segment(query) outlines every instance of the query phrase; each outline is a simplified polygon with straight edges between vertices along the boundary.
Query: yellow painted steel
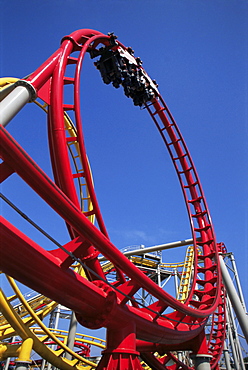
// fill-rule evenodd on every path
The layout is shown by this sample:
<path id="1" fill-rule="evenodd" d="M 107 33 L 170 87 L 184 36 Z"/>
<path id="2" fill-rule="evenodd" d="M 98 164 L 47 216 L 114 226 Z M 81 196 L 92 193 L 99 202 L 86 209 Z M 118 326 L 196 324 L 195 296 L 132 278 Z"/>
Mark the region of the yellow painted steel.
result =
<path id="1" fill-rule="evenodd" d="M 186 255 L 181 276 L 180 283 L 178 289 L 177 298 L 180 302 L 184 303 L 186 300 L 189 294 L 191 284 L 191 280 L 194 272 L 193 266 L 194 268 L 194 248 L 193 246 L 189 246 L 186 251 Z"/>
<path id="2" fill-rule="evenodd" d="M 1 78 L 0 79 L 0 84 L 1 90 L 5 89 L 5 88 L 14 83 L 18 80 L 19 80 L 18 78 L 10 77 L 3 77 Z"/>
<path id="3" fill-rule="evenodd" d="M 22 339 L 24 341 L 29 338 L 31 338 L 33 342 L 33 350 L 54 366 L 58 367 L 62 370 L 83 369 L 87 370 L 95 368 L 97 365 L 93 362 L 86 359 L 76 353 L 67 347 L 62 341 L 58 339 L 56 335 L 50 331 L 28 305 L 21 293 L 19 297 L 26 309 L 35 320 L 35 324 L 38 325 L 42 335 L 40 338 L 36 335 L 34 331 L 29 328 L 18 315 L 2 291 L 0 293 L 0 299 L 1 311 L 6 319 Z M 51 349 L 44 342 L 50 341 L 60 347 L 60 351 L 58 352 Z M 60 356 L 66 352 L 73 356 L 73 360 L 69 360 Z M 13 286 L 17 294 L 19 289 L 13 281 L 12 282 Z M 97 345 L 97 341 L 93 344 Z M 102 344 L 98 345 L 102 348 Z"/>
<path id="4" fill-rule="evenodd" d="M 0 343 L 0 359 L 1 361 L 5 360 L 9 357 L 16 357 L 16 362 L 23 362 L 30 363 L 32 362 L 31 358 L 31 354 L 33 345 L 33 341 L 32 338 L 27 338 L 20 344 L 16 344 Z"/>
<path id="5" fill-rule="evenodd" d="M 28 303 L 24 298 L 12 278 L 7 277 L 15 293 L 8 299 L 1 292 L 0 300 L 2 305 L 1 310 L 8 323 L 8 328 L 2 329 L 5 325 L 0 326 L 6 338 L 18 334 L 24 341 L 28 338 L 31 338 L 34 344 L 33 349 L 43 358 L 55 366 L 68 370 L 75 368 L 88 370 L 94 368 L 98 365 L 77 355 L 66 346 L 68 332 L 65 331 L 49 329 L 43 324 L 40 318 L 44 316 L 48 311 L 44 305 L 43 314 L 34 311 L 39 301 L 36 297 Z M 77 334 L 76 341 L 86 344 L 95 345 L 102 349 L 105 347 L 105 341 L 94 337 Z M 143 266 L 155 268 L 158 264 L 156 261 L 136 257 L 132 257 L 133 262 L 139 264 L 143 263 Z M 192 267 L 193 260 L 192 247 L 187 250 L 184 266 L 184 271 L 188 272 Z M 19 316 L 17 311 L 12 307 L 11 303 L 17 296 L 21 302 L 21 306 L 22 317 Z M 5 352 L 5 356 L 14 354 L 18 355 L 17 351 L 19 347 L 16 346 L 12 348 L 10 344 Z M 65 359 L 59 360 L 59 367 L 57 358 L 60 358 L 66 351 L 73 356 L 74 360 L 70 361 Z M 182 263 L 176 264 L 163 264 L 164 267 L 169 268 L 181 267 Z M 49 342 L 56 345 L 61 350 L 55 351 L 47 346 Z M 108 271 L 112 267 L 110 263 L 106 263 L 104 270 Z M 184 281 L 189 280 L 189 275 L 185 273 Z M 29 327 L 33 323 L 40 326 Z M 76 266 L 76 269 L 81 269 L 81 266 Z M 29 315 L 29 317 L 25 317 L 24 313 Z M 0 346 L 0 351 L 3 351 Z M 12 331 L 9 330 L 13 327 Z"/>
<path id="6" fill-rule="evenodd" d="M 85 344 L 92 345 L 102 349 L 106 349 L 105 348 L 106 341 L 102 339 L 88 335 L 77 333 L 76 332 L 75 342 Z M 50 333 L 51 332 L 59 339 L 64 343 L 67 343 L 68 331 L 64 330 L 57 329 L 53 329 L 49 328 Z M 31 327 L 30 329 L 35 335 L 39 336 L 39 337 L 42 342 L 41 338 L 43 338 L 47 337 L 45 332 L 41 329 L 36 327 Z"/>
<path id="7" fill-rule="evenodd" d="M 172 263 L 159 263 L 155 261 L 148 258 L 149 257 L 144 258 L 139 256 L 130 256 L 129 259 L 136 265 L 157 269 L 158 263 L 160 268 L 169 269 L 178 269 L 184 267 L 184 263 L 186 262 Z M 106 262 L 102 264 L 103 271 L 106 272 L 110 270 L 114 267 L 112 263 L 110 262 Z"/>
<path id="8" fill-rule="evenodd" d="M 18 334 L 12 326 L 4 316 L 5 315 L 0 316 L 2 323 L 0 326 L 0 339 L 3 340 L 10 338 Z M 13 308 L 14 310 L 22 320 L 24 324 L 28 327 L 29 327 L 35 324 L 35 319 L 33 316 L 29 315 L 29 313 L 23 305 L 19 306 L 23 314 L 25 311 L 25 315 L 19 315 L 19 312 L 18 308 Z M 57 303 L 53 301 L 52 301 L 48 303 L 43 307 L 37 311 L 36 312 L 37 317 L 41 320 L 42 320 L 49 314 L 54 310 L 57 305 Z M 12 299 L 7 298 L 9 304 L 11 303 Z"/>
<path id="9" fill-rule="evenodd" d="M 40 294 L 32 298 L 27 300 L 23 296 L 21 300 L 27 302 L 32 313 L 35 312 L 38 317 L 42 320 L 55 309 L 58 304 L 50 299 Z M 26 306 L 20 303 L 14 307 L 14 309 L 23 321 L 25 325 L 29 327 L 35 325 L 35 319 L 29 312 L 26 308 Z M 3 315 L 0 314 L 0 339 L 3 340 L 11 337 L 17 334 L 10 324 L 8 322 Z M 10 303 L 16 300 L 20 301 L 20 296 L 23 294 L 18 290 L 16 289 L 17 293 L 7 298 L 9 303 Z M 86 278 L 85 272 L 82 267 L 78 265 L 73 266 L 75 271 L 81 275 Z M 8 276 L 5 275 L 10 285 L 13 289 L 14 280 Z"/>
<path id="10" fill-rule="evenodd" d="M 28 302 L 32 309 L 36 311 L 41 307 L 46 307 L 51 303 L 53 303 L 52 300 L 40 294 L 37 294 L 36 296 L 30 299 L 28 299 Z M 17 305 L 15 308 L 15 309 L 18 313 L 18 315 L 22 318 L 26 318 L 24 317 L 28 314 L 25 308 L 21 305 Z M 5 319 L 1 314 L 0 317 L 0 328 L 7 323 Z M 14 296 L 8 297 L 9 302 L 16 300 L 18 298 L 16 295 L 12 295 Z M 55 309 L 54 305 L 50 305 L 52 306 L 51 309 Z M 49 310 L 47 313 L 48 313 L 51 311 Z"/>
<path id="11" fill-rule="evenodd" d="M 184 264 L 183 262 L 175 263 L 160 263 L 151 259 L 150 259 L 146 256 L 145 258 L 136 256 L 132 256 L 131 259 L 131 261 L 135 264 L 140 265 L 145 267 L 156 268 L 159 264 L 160 268 L 168 269 L 172 269 L 179 268 L 184 266 Z"/>
<path id="12" fill-rule="evenodd" d="M 49 362 L 53 360 L 52 364 L 56 363 L 54 356 L 60 357 L 66 353 L 67 351 L 74 359 L 67 364 L 67 366 L 84 368 L 85 369 L 92 369 L 97 366 L 94 362 L 86 360 L 81 356 L 77 355 L 74 351 L 70 350 L 66 345 L 68 333 L 67 331 L 56 330 L 47 328 L 42 321 L 45 315 L 51 312 L 51 307 L 53 310 L 57 303 L 53 302 L 48 303 L 49 309 L 45 306 L 39 311 L 36 313 L 32 307 L 33 300 L 27 301 L 22 294 L 13 279 L 7 276 L 7 278 L 15 294 L 8 298 L 1 291 L 0 300 L 0 307 L 6 322 L 9 324 L 0 326 L 1 334 L 1 340 L 5 339 L 14 335 L 19 335 L 24 340 L 31 337 L 34 342 L 34 350 L 42 356 Z M 93 345 L 101 349 L 105 349 L 105 341 L 96 337 L 79 334 L 76 334 L 76 342 Z M 19 306 L 22 312 L 26 312 L 29 317 L 20 317 L 18 310 L 11 305 L 11 302 L 17 297 L 21 303 Z M 4 353 L 11 356 L 19 347 L 16 346 L 12 348 L 10 344 L 7 352 Z M 60 351 L 55 351 L 51 350 L 46 346 L 50 342 L 60 348 Z M 85 274 L 81 266 L 76 266 L 75 269 L 78 273 Z M 37 326 L 30 328 L 30 326 L 35 324 Z M 47 347 L 50 352 L 45 350 Z M 50 304 L 53 303 L 53 308 Z"/>
<path id="13" fill-rule="evenodd" d="M 160 263 L 151 259 L 146 256 L 145 258 L 139 256 L 133 256 L 129 259 L 136 265 L 155 269 L 159 266 L 160 270 L 162 267 L 163 269 L 174 270 L 178 271 L 180 276 L 180 283 L 178 289 L 177 296 L 176 298 L 183 303 L 185 302 L 188 296 L 190 290 L 191 282 L 194 270 L 193 268 L 194 264 L 194 246 L 189 246 L 186 251 L 186 254 L 184 262 L 174 263 Z M 183 270 L 179 273 L 180 268 Z M 108 267 L 107 263 L 105 266 Z"/>

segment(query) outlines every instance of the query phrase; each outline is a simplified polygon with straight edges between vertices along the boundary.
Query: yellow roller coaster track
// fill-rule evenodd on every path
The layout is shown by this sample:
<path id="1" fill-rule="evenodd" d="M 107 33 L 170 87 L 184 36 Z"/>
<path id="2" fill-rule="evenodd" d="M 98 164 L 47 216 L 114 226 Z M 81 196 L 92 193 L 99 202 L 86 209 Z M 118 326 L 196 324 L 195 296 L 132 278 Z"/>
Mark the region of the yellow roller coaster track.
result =
<path id="1" fill-rule="evenodd" d="M 66 346 L 68 332 L 60 330 L 51 329 L 47 328 L 42 321 L 56 306 L 57 302 L 52 302 L 46 297 L 39 295 L 27 301 L 18 288 L 13 278 L 7 277 L 9 283 L 15 294 L 8 298 L 2 292 L 0 297 L 2 316 L 0 316 L 0 339 L 3 340 L 17 335 L 21 337 L 24 343 L 28 338 L 32 338 L 32 349 L 36 352 L 43 358 L 53 365 L 62 369 L 72 370 L 76 368 L 88 370 L 96 368 L 97 364 L 80 356 Z M 159 265 L 165 269 L 182 269 L 181 278 L 181 283 L 178 290 L 178 296 L 180 293 L 180 289 L 183 289 L 185 300 L 190 286 L 191 273 L 193 269 L 193 264 L 194 256 L 192 247 L 187 248 L 185 262 L 175 263 L 162 263 Z M 76 334 L 75 341 L 105 349 L 105 341 L 101 339 L 90 336 L 80 334 Z M 136 264 L 143 267 L 156 268 L 158 264 L 156 261 L 135 256 L 131 256 L 131 260 Z M 5 357 L 12 356 L 17 345 L 13 345 L 5 348 Z M 106 272 L 112 268 L 112 264 L 108 262 L 103 265 L 103 270 Z M 59 350 L 54 350 L 48 347 L 49 342 L 55 344 Z M 72 356 L 73 360 L 71 361 L 63 357 L 67 353 Z M 12 302 L 18 299 L 20 303 L 13 307 Z M 75 265 L 75 269 L 80 268 L 83 275 L 84 273 L 80 266 Z M 3 341 L 2 346 L 6 345 Z M 1 346 L 0 348 L 0 356 L 1 354 Z"/>
<path id="2" fill-rule="evenodd" d="M 66 343 L 67 336 L 65 331 L 56 331 L 47 327 L 42 320 L 48 310 L 45 307 L 40 310 L 42 314 L 37 313 L 33 310 L 20 291 L 15 282 L 12 278 L 8 277 L 8 280 L 11 286 L 24 309 L 29 315 L 28 323 L 19 316 L 17 312 L 11 304 L 12 296 L 8 299 L 1 290 L 0 295 L 0 302 L 1 311 L 6 320 L 13 330 L 7 332 L 1 328 L 3 335 L 1 339 L 5 339 L 14 335 L 19 335 L 23 342 L 29 338 L 32 338 L 32 349 L 39 355 L 53 365 L 63 370 L 73 370 L 71 369 L 87 370 L 94 369 L 97 365 L 96 363 L 85 358 L 79 355 L 68 347 Z M 102 349 L 105 348 L 104 340 L 90 336 L 77 334 L 76 341 L 81 343 L 94 345 Z M 48 342 L 55 344 L 60 349 L 57 351 L 49 348 L 47 344 Z M 64 357 L 65 353 L 71 355 L 73 359 L 69 360 Z M 36 327 L 29 327 L 31 322 Z M 2 345 L 7 344 L 2 341 Z M 30 359 L 26 359 L 26 361 L 30 361 Z"/>
<path id="3" fill-rule="evenodd" d="M 143 257 L 139 256 L 131 256 L 130 259 L 135 265 L 145 268 L 155 269 L 159 266 L 160 269 L 178 271 L 180 278 L 180 283 L 178 287 L 177 295 L 177 299 L 183 303 L 187 299 L 190 289 L 191 280 L 193 275 L 194 253 L 194 246 L 189 246 L 186 251 L 186 254 L 184 262 L 172 263 L 161 263 L 158 261 L 154 261 L 153 259 L 149 259 L 147 256 Z M 102 265 L 103 271 L 106 272 L 110 270 L 114 267 L 111 262 L 107 262 Z"/>
<path id="4" fill-rule="evenodd" d="M 54 310 L 57 305 L 57 302 L 52 301 L 48 298 L 41 295 L 39 295 L 34 298 L 30 300 L 26 301 L 30 306 L 30 307 L 36 314 L 39 319 L 42 320 L 49 314 Z M 0 315 L 0 340 L 4 340 L 19 334 L 11 325 L 7 320 L 4 315 Z M 35 321 L 34 317 L 30 315 L 26 308 L 23 304 L 19 303 L 19 304 L 14 306 L 13 309 L 16 313 L 22 320 L 24 324 L 28 327 L 35 325 Z M 12 296 L 7 298 L 8 303 L 10 304 L 14 301 L 20 300 L 17 294 L 15 294 Z M 2 300 L 0 306 L 0 308 L 2 304 Z"/>
<path id="5" fill-rule="evenodd" d="M 193 271 L 194 261 L 194 250 L 193 246 L 189 246 L 186 251 L 186 254 L 182 272 L 181 275 L 180 283 L 178 289 L 177 298 L 180 302 L 184 303 L 186 300 L 188 296 L 190 289 L 190 285 L 194 270 Z"/>

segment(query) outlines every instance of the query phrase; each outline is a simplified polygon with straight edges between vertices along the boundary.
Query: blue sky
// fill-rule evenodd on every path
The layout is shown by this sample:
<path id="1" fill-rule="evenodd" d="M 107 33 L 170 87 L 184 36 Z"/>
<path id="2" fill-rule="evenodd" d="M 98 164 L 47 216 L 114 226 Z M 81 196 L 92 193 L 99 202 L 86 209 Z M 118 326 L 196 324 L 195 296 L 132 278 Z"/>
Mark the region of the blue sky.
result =
<path id="1" fill-rule="evenodd" d="M 114 0 L 52 0 L 35 1 L 0 0 L 1 16 L 1 76 L 24 77 L 34 70 L 58 48 L 62 37 L 78 29 L 85 28 L 95 29 L 104 33 L 114 32 L 125 46 L 131 46 L 142 60 L 146 72 L 158 82 L 160 91 L 178 124 L 191 153 L 203 186 L 214 224 L 217 240 L 226 244 L 228 251 L 234 253 L 244 291 L 248 286 L 248 180 L 247 151 L 248 137 L 247 88 L 248 28 L 247 24 L 248 4 L 246 0 Z M 166 150 L 148 114 L 133 105 L 131 100 L 126 98 L 121 89 L 117 90 L 102 83 L 100 76 L 88 58 L 82 72 L 82 96 L 83 120 L 87 151 L 91 163 L 97 195 L 104 219 L 112 241 L 118 248 L 143 244 L 147 246 L 185 239 L 191 237 L 184 203 L 178 181 Z M 46 132 L 46 120 L 43 113 L 29 104 L 9 125 L 8 129 L 47 173 L 51 173 L 48 154 Z M 62 243 L 66 242 L 67 234 L 60 227 L 58 231 L 59 220 L 40 202 L 38 207 L 33 206 L 33 196 L 23 183 L 14 176 L 4 183 L 2 191 L 26 213 Z M 25 231 L 30 228 L 3 205 L 4 215 Z M 180 250 L 173 250 L 164 255 L 165 261 L 174 262 L 181 260 L 184 255 Z M 40 236 L 33 236 L 41 243 Z"/>

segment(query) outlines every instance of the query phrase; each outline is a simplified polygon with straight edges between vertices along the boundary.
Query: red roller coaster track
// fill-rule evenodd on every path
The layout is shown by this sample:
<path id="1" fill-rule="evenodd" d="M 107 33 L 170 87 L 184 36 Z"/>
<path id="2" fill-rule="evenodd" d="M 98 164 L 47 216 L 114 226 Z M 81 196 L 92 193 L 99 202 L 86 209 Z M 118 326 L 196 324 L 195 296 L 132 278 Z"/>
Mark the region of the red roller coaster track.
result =
<path id="1" fill-rule="evenodd" d="M 154 369 L 173 369 L 167 363 L 171 358 L 175 362 L 174 369 L 190 369 L 170 352 L 180 350 L 191 351 L 195 358 L 210 358 L 211 368 L 217 369 L 219 357 L 222 351 L 225 329 L 225 295 L 221 280 L 217 245 L 211 220 L 206 202 L 195 167 L 179 129 L 156 87 L 145 72 L 139 60 L 133 56 L 133 52 L 120 43 L 113 35 L 106 35 L 94 30 L 83 29 L 63 38 L 60 47 L 53 55 L 25 80 L 18 81 L 17 85 L 32 89 L 43 100 L 48 104 L 48 132 L 55 183 L 48 177 L 11 136 L 5 128 L 1 127 L 2 181 L 15 172 L 51 207 L 66 221 L 72 241 L 52 252 L 43 249 L 2 217 L 1 229 L 2 235 L 0 269 L 24 284 L 75 311 L 79 322 L 87 328 L 107 327 L 107 345 L 97 369 L 141 369 L 139 355 Z M 87 52 L 94 58 L 100 56 L 100 60 L 95 63 L 106 83 L 122 84 L 127 95 L 133 98 L 135 105 L 142 105 L 146 108 L 162 137 L 171 157 L 181 185 L 189 217 L 195 249 L 194 276 L 187 301 L 183 304 L 160 288 L 124 256 L 109 240 L 97 201 L 87 160 L 81 123 L 79 87 L 81 70 L 84 57 Z M 92 210 L 82 214 L 74 181 L 77 176 L 84 177 L 92 203 Z M 83 170 L 81 174 L 74 174 L 71 167 L 67 144 L 74 141 L 79 145 Z M 98 259 L 99 252 L 114 264 L 118 277 L 115 283 L 108 283 Z M 70 111 L 74 115 L 77 133 L 76 137 L 68 137 L 64 122 L 65 111 Z M 145 307 L 135 302 L 135 294 L 142 288 L 154 297 L 155 303 Z M 75 260 L 83 263 L 88 279 L 81 277 L 70 268 Z M 68 83 L 73 87 L 74 95 L 72 104 L 65 103 L 65 87 Z M 210 338 L 206 338 L 204 328 L 210 315 L 212 315 L 212 329 Z M 107 68 L 122 66 L 122 71 L 116 69 L 114 79 Z M 94 215 L 97 221 L 98 227 L 94 226 L 88 219 L 89 215 Z M 126 72 L 126 64 L 129 68 L 135 81 L 128 80 Z M 68 66 L 75 68 L 73 77 L 66 76 Z M 153 356 L 154 351 L 164 356 L 160 358 Z M 143 86 L 143 96 L 139 87 Z"/>

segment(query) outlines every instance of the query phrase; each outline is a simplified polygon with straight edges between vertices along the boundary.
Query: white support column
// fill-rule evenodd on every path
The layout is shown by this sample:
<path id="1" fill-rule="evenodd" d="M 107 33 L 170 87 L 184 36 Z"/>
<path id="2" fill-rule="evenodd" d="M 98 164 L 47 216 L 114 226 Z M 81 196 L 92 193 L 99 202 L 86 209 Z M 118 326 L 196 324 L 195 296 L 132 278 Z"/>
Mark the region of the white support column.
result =
<path id="1" fill-rule="evenodd" d="M 58 329 L 60 316 L 61 309 L 61 305 L 60 303 L 54 311 L 53 314 L 55 315 L 55 319 L 53 327 L 55 330 Z M 53 364 L 47 363 L 47 370 L 48 370 L 54 369 L 53 370 L 55 369 L 55 367 L 51 365 Z M 51 350 L 53 350 L 54 351 L 56 347 L 57 346 L 53 345 L 51 346 Z"/>
<path id="2" fill-rule="evenodd" d="M 232 370 L 230 362 L 230 357 L 229 352 L 227 348 L 226 343 L 224 343 L 224 347 L 223 352 L 225 361 L 226 369 L 227 370 Z"/>
<path id="3" fill-rule="evenodd" d="M 232 333 L 229 332 L 229 339 L 232 351 L 233 360 L 235 368 L 238 369 L 239 369 L 239 362 L 237 357 L 237 353 L 234 342 L 233 338 Z M 230 330 L 229 328 L 228 330 Z"/>
<path id="4" fill-rule="evenodd" d="M 8 370 L 9 369 L 10 359 L 12 358 L 8 357 L 5 364 L 4 369 L 4 370 Z M 16 336 L 13 336 L 11 340 L 11 343 L 14 343 L 16 339 Z"/>
<path id="5" fill-rule="evenodd" d="M 158 283 L 157 283 L 160 288 L 161 286 L 161 274 L 160 267 L 161 259 L 157 267 L 157 271 Z"/>
<path id="6" fill-rule="evenodd" d="M 16 365 L 15 370 L 27 370 L 30 366 L 30 362 L 24 362 L 26 361 L 19 362 L 19 361 L 17 362 L 16 360 Z"/>
<path id="7" fill-rule="evenodd" d="M 230 342 L 232 349 L 234 360 L 237 368 L 241 370 L 245 370 L 245 367 L 243 359 L 242 352 L 239 339 L 238 337 L 238 333 L 231 305 L 230 300 L 227 296 L 227 321 L 229 324 L 229 333 Z"/>
<path id="8" fill-rule="evenodd" d="M 172 269 L 174 270 L 174 274 L 175 286 L 175 295 L 177 298 L 178 300 L 179 296 L 179 292 L 178 277 L 178 272 L 177 268 Z"/>
<path id="9" fill-rule="evenodd" d="M 35 90 L 32 85 L 28 82 L 24 80 L 18 80 L 15 84 L 16 87 L 0 102 L 0 125 L 5 127 L 18 112 L 29 102 L 35 100 L 36 94 Z"/>
<path id="10" fill-rule="evenodd" d="M 221 255 L 219 255 L 220 264 L 222 275 L 223 281 L 233 308 L 235 312 L 241 328 L 248 344 L 248 318 L 241 303 L 240 299 L 237 293 L 227 269 L 223 259 Z"/>
<path id="11" fill-rule="evenodd" d="M 61 308 L 61 304 L 59 304 L 56 309 L 55 313 L 55 317 L 54 328 L 56 330 L 58 329 L 60 316 Z"/>
<path id="12" fill-rule="evenodd" d="M 238 271 L 236 265 L 235 259 L 233 253 L 229 253 L 231 254 L 228 256 L 230 258 L 234 274 L 237 286 L 238 292 L 240 297 L 241 303 L 243 307 L 245 312 L 246 312 L 246 306 L 242 290 L 239 278 Z"/>
<path id="13" fill-rule="evenodd" d="M 77 327 L 77 320 L 74 312 L 72 312 L 68 334 L 67 345 L 69 349 L 73 350 L 74 348 L 75 339 Z M 72 356 L 68 353 L 67 354 L 66 352 L 65 357 L 70 360 L 72 359 Z"/>
<path id="14" fill-rule="evenodd" d="M 149 247 L 144 248 L 144 246 L 141 246 L 139 249 L 127 251 L 123 251 L 124 256 L 141 255 L 145 253 L 150 253 L 165 250 L 180 247 L 189 245 L 194 243 L 194 240 L 192 239 L 186 239 L 184 240 L 178 241 L 160 245 L 157 245 Z M 98 257 L 99 261 L 104 261 L 108 260 L 103 256 Z M 197 238 L 196 241 L 200 241 L 201 239 L 202 238 Z"/>
<path id="15" fill-rule="evenodd" d="M 194 363 L 195 370 L 211 370 L 210 365 L 210 360 L 212 356 L 208 355 L 203 355 L 205 354 L 199 355 L 192 356 Z"/>
<path id="16" fill-rule="evenodd" d="M 180 351 L 177 351 L 178 360 L 182 362 L 183 360 L 183 358 L 182 353 L 184 352 Z"/>

